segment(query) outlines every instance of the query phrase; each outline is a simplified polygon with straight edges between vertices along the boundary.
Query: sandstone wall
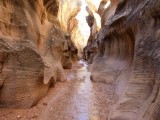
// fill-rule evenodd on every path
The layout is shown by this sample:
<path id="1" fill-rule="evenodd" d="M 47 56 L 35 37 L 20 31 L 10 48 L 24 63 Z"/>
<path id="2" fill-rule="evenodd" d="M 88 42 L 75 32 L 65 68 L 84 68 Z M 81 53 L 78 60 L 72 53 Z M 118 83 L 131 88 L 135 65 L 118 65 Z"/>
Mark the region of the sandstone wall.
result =
<path id="1" fill-rule="evenodd" d="M 60 4 L 58 0 L 1 0 L 0 3 L 0 107 L 11 107 L 26 108 L 31 107 L 36 104 L 39 100 L 45 96 L 50 86 L 52 85 L 54 86 L 57 81 L 61 82 L 67 80 L 63 72 L 63 68 L 71 68 L 71 58 L 75 57 L 77 53 L 77 49 L 68 37 L 68 33 L 62 30 L 62 22 L 58 19 L 60 15 L 58 13 L 60 8 L 59 5 Z M 71 13 L 67 15 L 68 20 L 74 16 L 71 10 Z"/>
<path id="2" fill-rule="evenodd" d="M 111 1 L 111 5 L 107 9 L 101 10 L 102 22 L 102 28 L 98 34 L 97 41 L 98 53 L 95 57 L 93 61 L 92 68 L 92 73 L 91 77 L 93 81 L 102 82 L 108 83 L 116 85 L 116 91 L 118 98 L 118 100 L 116 104 L 110 112 L 110 116 L 106 119 L 111 120 L 158 120 L 159 118 L 159 82 L 159 59 L 160 19 L 160 0 L 123 0 L 119 2 L 115 0 Z"/>
<path id="3" fill-rule="evenodd" d="M 89 15 L 86 17 L 86 20 L 90 28 L 90 36 L 89 36 L 87 44 L 85 48 L 84 49 L 83 58 L 88 61 L 89 64 L 91 64 L 94 58 L 94 57 L 97 53 L 98 52 L 97 39 L 98 32 L 100 28 L 99 29 L 97 21 L 96 19 L 95 12 L 88 6 L 86 9 Z"/>

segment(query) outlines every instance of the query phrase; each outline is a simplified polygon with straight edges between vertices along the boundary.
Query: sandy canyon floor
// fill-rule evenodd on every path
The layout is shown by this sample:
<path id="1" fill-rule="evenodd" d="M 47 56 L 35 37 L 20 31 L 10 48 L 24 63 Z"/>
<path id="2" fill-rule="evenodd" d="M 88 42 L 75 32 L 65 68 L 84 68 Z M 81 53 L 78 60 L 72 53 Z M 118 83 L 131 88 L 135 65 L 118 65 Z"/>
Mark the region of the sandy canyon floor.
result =
<path id="1" fill-rule="evenodd" d="M 45 97 L 34 107 L 30 109 L 8 109 L 4 108 L 4 109 L 0 108 L 0 120 L 106 120 L 107 115 L 111 106 L 113 105 L 115 100 L 114 93 L 114 87 L 111 85 L 109 85 L 101 83 L 95 83 L 90 80 L 90 73 L 88 69 L 86 68 L 88 67 L 86 63 L 82 61 L 81 61 L 74 63 L 72 68 L 71 70 L 67 70 L 65 71 L 67 76 L 67 81 L 63 83 L 57 83 L 56 86 L 50 89 L 49 92 L 46 97 Z"/>

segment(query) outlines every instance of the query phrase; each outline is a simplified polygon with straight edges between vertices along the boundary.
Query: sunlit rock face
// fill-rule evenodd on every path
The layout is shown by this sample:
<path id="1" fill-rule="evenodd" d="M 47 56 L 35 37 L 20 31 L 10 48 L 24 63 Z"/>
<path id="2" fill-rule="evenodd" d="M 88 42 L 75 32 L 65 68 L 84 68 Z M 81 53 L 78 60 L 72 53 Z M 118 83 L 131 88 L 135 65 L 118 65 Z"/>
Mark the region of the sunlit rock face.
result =
<path id="1" fill-rule="evenodd" d="M 97 0 L 93 1 L 89 0 L 85 0 L 88 6 L 87 5 L 86 10 L 88 14 L 88 16 L 86 16 L 86 20 L 88 24 L 88 25 L 90 28 L 90 33 L 87 44 L 84 49 L 83 52 L 83 58 L 90 64 L 91 64 L 94 58 L 98 51 L 97 38 L 98 32 L 101 27 L 101 19 L 98 13 L 99 8 L 98 10 L 98 8 L 100 4 L 101 0 Z"/>
<path id="2" fill-rule="evenodd" d="M 61 82 L 67 80 L 63 72 L 63 68 L 71 68 L 71 59 L 75 58 L 77 53 L 77 49 L 68 37 L 69 35 L 62 30 L 63 23 L 59 20 L 59 6 L 61 3 L 55 0 L 19 0 L 21 1 L 13 0 L 1 0 L 0 3 L 0 107 L 9 107 L 26 108 L 31 107 L 36 104 L 39 100 L 45 96 L 50 86 L 55 84 L 58 80 Z M 67 15 L 67 20 L 72 18 L 75 13 L 72 11 L 71 15 Z"/>
<path id="3" fill-rule="evenodd" d="M 86 8 L 89 14 L 86 18 L 86 20 L 90 28 L 90 36 L 89 36 L 87 45 L 84 49 L 84 56 L 83 54 L 84 59 L 88 61 L 88 63 L 92 63 L 94 57 L 97 53 L 98 51 L 97 38 L 98 30 L 99 30 L 98 28 L 96 19 L 94 15 L 94 11 L 93 11 L 88 7 Z"/>
<path id="4" fill-rule="evenodd" d="M 77 48 L 78 56 L 80 57 L 82 54 L 83 49 L 86 44 L 85 45 L 84 39 L 84 35 L 81 33 L 79 25 L 79 21 L 76 17 L 77 15 L 81 10 L 82 4 L 81 0 L 61 0 L 63 1 L 59 1 L 59 4 L 60 8 L 58 14 L 58 18 L 61 24 L 61 27 L 65 33 L 66 32 L 69 35 L 71 40 Z"/>
<path id="5" fill-rule="evenodd" d="M 91 10 L 92 8 L 93 12 L 97 12 L 99 7 L 102 0 L 93 0 L 95 1 L 91 0 L 85 0 L 85 1 L 88 5 L 90 8 Z M 105 0 L 105 1 L 106 1 L 107 0 Z"/>
<path id="6" fill-rule="evenodd" d="M 160 104 L 159 79 L 159 75 L 158 71 L 160 70 L 159 65 L 159 58 L 160 20 L 160 0 L 149 0 L 151 1 L 143 0 L 125 0 L 119 1 L 111 0 L 110 6 L 108 8 L 104 8 L 102 4 L 101 5 L 100 14 L 102 18 L 102 28 L 98 34 L 97 40 L 98 48 L 98 53 L 95 58 L 92 65 L 92 73 L 91 77 L 93 81 L 111 83 L 116 85 L 116 92 L 119 98 L 116 104 L 110 112 L 110 114 L 106 120 L 158 120 L 160 116 L 159 108 Z"/>
<path id="7" fill-rule="evenodd" d="M 83 49 L 86 45 L 87 39 L 85 39 L 85 35 L 83 34 L 82 33 L 80 29 L 80 23 L 78 19 L 76 18 L 77 16 L 73 19 L 72 20 L 68 25 L 68 31 L 71 36 L 70 38 L 72 42 L 73 42 L 77 49 L 78 58 L 77 59 L 81 58 L 81 57 L 83 53 Z"/>
<path id="8" fill-rule="evenodd" d="M 81 0 L 60 0 L 59 3 L 60 8 L 59 6 L 58 18 L 61 24 L 61 26 L 63 29 L 63 31 L 67 32 L 68 28 L 68 24 L 72 21 L 73 21 L 73 20 L 80 10 L 81 8 Z M 69 30 L 68 32 L 70 32 Z"/>
<path id="9" fill-rule="evenodd" d="M 98 12 L 101 17 L 101 25 L 103 26 L 107 24 L 106 22 L 108 22 L 108 19 L 112 17 L 114 15 L 117 8 L 118 3 L 119 5 L 119 0 L 103 0 L 100 4 L 98 11 Z"/>
<path id="10" fill-rule="evenodd" d="M 78 58 L 81 59 L 83 52 L 83 48 L 85 47 L 87 39 L 85 39 L 85 38 L 80 30 L 78 26 L 76 27 L 75 27 L 71 33 L 71 39 L 75 44 L 75 45 L 77 48 L 78 54 Z"/>

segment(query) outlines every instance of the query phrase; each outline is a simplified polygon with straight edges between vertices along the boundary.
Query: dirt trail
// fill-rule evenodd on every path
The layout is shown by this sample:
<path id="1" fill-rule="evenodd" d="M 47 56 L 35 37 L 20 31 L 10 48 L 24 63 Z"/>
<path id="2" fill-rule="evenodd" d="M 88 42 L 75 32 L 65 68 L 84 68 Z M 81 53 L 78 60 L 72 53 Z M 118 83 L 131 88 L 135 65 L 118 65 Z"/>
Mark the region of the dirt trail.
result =
<path id="1" fill-rule="evenodd" d="M 112 106 L 114 102 L 114 90 L 113 86 L 104 84 L 102 83 L 97 83 L 91 82 L 90 77 L 90 73 L 87 69 L 87 66 L 85 62 L 81 61 L 77 62 L 73 66 L 72 70 L 68 70 L 66 71 L 67 77 L 67 82 L 62 83 L 58 83 L 54 88 L 51 88 L 47 96 L 40 101 L 37 106 L 34 107 L 30 109 L 0 109 L 0 120 L 106 120 L 107 114 L 109 110 L 110 106 Z"/>

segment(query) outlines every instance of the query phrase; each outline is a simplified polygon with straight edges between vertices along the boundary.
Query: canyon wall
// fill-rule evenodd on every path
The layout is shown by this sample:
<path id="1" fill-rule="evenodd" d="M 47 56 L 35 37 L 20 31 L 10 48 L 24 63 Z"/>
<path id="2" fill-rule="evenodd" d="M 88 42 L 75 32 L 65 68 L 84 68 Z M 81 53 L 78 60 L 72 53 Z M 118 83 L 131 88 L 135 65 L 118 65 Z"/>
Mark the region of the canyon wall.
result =
<path id="1" fill-rule="evenodd" d="M 94 11 L 91 11 L 93 10 L 89 7 L 86 8 L 86 9 L 89 15 L 86 17 L 86 20 L 90 28 L 90 35 L 88 39 L 88 41 L 86 47 L 84 49 L 83 58 L 89 62 L 87 63 L 90 63 L 91 64 L 95 55 L 96 55 L 98 50 L 97 45 L 97 40 L 96 40 L 98 32 L 98 28 L 95 16 L 94 15 Z"/>
<path id="2" fill-rule="evenodd" d="M 92 63 L 92 69 L 91 80 L 98 82 L 104 82 L 110 84 L 114 84 L 116 87 L 116 94 L 118 98 L 117 102 L 111 111 L 109 116 L 108 116 L 107 120 L 159 120 L 160 114 L 159 110 L 160 102 L 160 94 L 159 87 L 160 89 L 159 69 L 159 51 L 160 29 L 160 0 L 124 0 L 120 1 L 116 0 L 111 0 L 111 4 L 106 8 L 104 7 L 107 2 L 104 1 L 100 4 L 99 13 L 102 19 L 102 27 L 97 36 L 96 41 L 96 45 L 98 52 L 94 57 Z M 89 43 L 90 49 L 93 49 L 94 42 Z"/>
<path id="3" fill-rule="evenodd" d="M 80 11 L 81 11 L 81 7 L 82 5 L 81 0 L 60 0 L 59 2 L 60 10 L 59 8 L 58 18 L 61 24 L 60 23 L 62 30 L 63 28 L 63 31 L 69 35 L 71 40 L 74 44 L 74 45 L 77 49 L 78 58 L 75 59 L 79 59 L 82 55 L 83 48 L 84 48 L 86 44 L 85 44 L 87 40 L 83 35 L 80 30 L 79 23 L 79 19 L 77 19 L 77 17 Z"/>
<path id="4" fill-rule="evenodd" d="M 79 7 L 71 11 L 62 11 L 61 4 L 58 0 L 1 0 L 0 3 L 0 107 L 5 107 L 28 108 L 34 106 L 37 102 L 45 96 L 50 86 L 54 86 L 58 81 L 62 82 L 66 80 L 63 70 L 63 68 L 71 68 L 71 60 L 76 59 L 77 49 L 73 43 L 70 38 L 70 34 L 67 33 L 68 21 L 72 20 L 73 17 L 75 17 L 79 10 Z M 69 0 L 65 2 L 73 2 L 79 5 L 80 1 L 78 0 Z M 73 4 L 67 3 L 66 7 Z M 60 16 L 65 15 L 65 18 Z"/>

